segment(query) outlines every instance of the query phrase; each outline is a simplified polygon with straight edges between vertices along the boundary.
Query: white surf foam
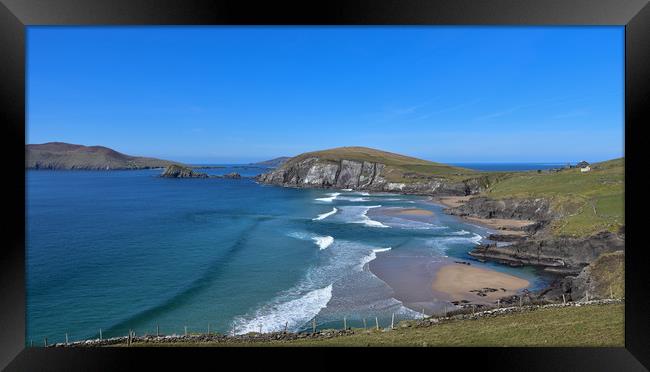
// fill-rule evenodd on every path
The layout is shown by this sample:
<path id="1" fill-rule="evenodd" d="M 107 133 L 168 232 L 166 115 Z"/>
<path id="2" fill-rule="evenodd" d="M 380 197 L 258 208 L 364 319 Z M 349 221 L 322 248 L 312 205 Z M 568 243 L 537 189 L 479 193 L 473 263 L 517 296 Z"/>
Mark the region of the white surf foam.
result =
<path id="1" fill-rule="evenodd" d="M 318 220 L 322 220 L 336 213 L 337 213 L 338 209 L 334 207 L 332 211 L 326 213 L 320 214 L 315 218 L 311 219 L 315 221 Z"/>
<path id="2" fill-rule="evenodd" d="M 317 198 L 314 200 L 325 202 L 331 202 L 337 198 L 341 193 L 340 193 L 334 192 L 336 193 L 328 193 L 329 197 Z"/>
<path id="3" fill-rule="evenodd" d="M 450 234 L 455 235 L 467 235 L 472 234 L 468 231 L 464 230 L 460 230 L 460 231 L 451 232 Z"/>
<path id="4" fill-rule="evenodd" d="M 331 236 L 314 236 L 316 237 L 312 237 L 312 238 L 319 247 L 320 250 L 323 250 L 327 248 L 334 242 L 334 238 Z"/>
<path id="5" fill-rule="evenodd" d="M 352 221 L 355 223 L 362 223 L 368 226 L 373 227 L 377 227 L 386 228 L 390 227 L 378 221 L 373 220 L 368 217 L 367 214 L 370 209 L 379 208 L 381 207 L 381 205 L 378 205 L 374 206 L 367 206 L 362 208 L 366 209 L 362 212 L 361 216 L 361 220 L 357 221 Z"/>
<path id="6" fill-rule="evenodd" d="M 301 232 L 293 232 L 286 235 L 294 238 L 302 240 L 311 240 L 318 246 L 321 251 L 329 247 L 333 243 L 335 239 L 331 236 L 321 236 L 309 233 Z"/>
<path id="7" fill-rule="evenodd" d="M 310 291 L 295 299 L 283 301 L 277 301 L 264 306 L 258 310 L 252 318 L 238 317 L 233 322 L 236 334 L 245 334 L 251 332 L 259 332 L 261 327 L 262 332 L 265 333 L 284 330 L 285 326 L 291 331 L 295 331 L 300 327 L 319 313 L 327 304 L 332 299 L 332 283 L 326 287 Z"/>
<path id="8" fill-rule="evenodd" d="M 353 189 L 342 189 L 341 191 L 349 192 L 353 191 Z"/>
<path id="9" fill-rule="evenodd" d="M 360 270 L 363 271 L 365 266 L 370 262 L 377 258 L 376 254 L 379 253 L 388 251 L 392 249 L 393 248 L 390 247 L 386 248 L 382 248 L 372 249 L 370 253 L 366 256 L 362 257 L 360 264 L 356 267 Z"/>

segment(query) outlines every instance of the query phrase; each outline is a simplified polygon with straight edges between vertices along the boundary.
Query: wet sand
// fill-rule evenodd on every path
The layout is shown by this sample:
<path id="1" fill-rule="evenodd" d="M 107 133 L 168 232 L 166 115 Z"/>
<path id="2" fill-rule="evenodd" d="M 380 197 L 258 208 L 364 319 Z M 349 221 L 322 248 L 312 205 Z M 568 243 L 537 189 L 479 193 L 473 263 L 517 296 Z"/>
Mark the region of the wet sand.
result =
<path id="1" fill-rule="evenodd" d="M 447 297 L 444 293 L 435 291 L 431 285 L 436 275 L 437 270 L 444 264 L 443 258 L 433 257 L 400 255 L 395 252 L 390 252 L 383 255 L 378 255 L 377 259 L 370 262 L 369 267 L 370 271 L 389 286 L 394 291 L 393 297 L 402 302 L 406 307 L 418 312 L 424 312 L 429 315 L 442 312 L 449 304 Z"/>
<path id="2" fill-rule="evenodd" d="M 403 209 L 397 212 L 396 213 L 396 214 L 403 215 L 407 215 L 426 216 L 431 216 L 435 214 L 431 211 L 422 209 L 414 208 L 409 208 L 407 209 Z"/>
<path id="3" fill-rule="evenodd" d="M 499 298 L 516 294 L 520 290 L 529 286 L 530 284 L 527 280 L 511 275 L 484 268 L 477 267 L 454 263 L 439 268 L 432 285 L 432 290 L 445 293 L 450 296 L 452 300 L 459 301 L 465 300 L 474 303 L 494 303 Z M 483 296 L 479 295 L 478 291 L 482 292 Z"/>

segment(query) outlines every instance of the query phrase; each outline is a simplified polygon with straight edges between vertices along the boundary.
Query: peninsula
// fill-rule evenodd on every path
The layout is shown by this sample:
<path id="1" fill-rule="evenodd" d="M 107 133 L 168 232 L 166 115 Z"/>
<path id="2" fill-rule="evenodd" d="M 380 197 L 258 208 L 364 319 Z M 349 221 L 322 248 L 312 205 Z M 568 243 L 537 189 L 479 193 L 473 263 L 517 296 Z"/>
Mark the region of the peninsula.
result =
<path id="1" fill-rule="evenodd" d="M 140 169 L 161 168 L 180 163 L 153 158 L 132 156 L 124 154 L 103 146 L 88 146 L 58 142 L 49 142 L 42 144 L 30 144 L 26 145 L 26 168 L 31 169 L 72 170 L 107 170 Z"/>

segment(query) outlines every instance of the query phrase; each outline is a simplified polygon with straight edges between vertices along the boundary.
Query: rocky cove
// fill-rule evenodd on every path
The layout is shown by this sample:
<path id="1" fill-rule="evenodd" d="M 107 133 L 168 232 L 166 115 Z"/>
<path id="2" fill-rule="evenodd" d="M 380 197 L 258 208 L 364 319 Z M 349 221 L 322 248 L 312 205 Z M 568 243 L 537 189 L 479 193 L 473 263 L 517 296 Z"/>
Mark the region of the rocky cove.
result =
<path id="1" fill-rule="evenodd" d="M 563 301 L 562 297 L 578 299 L 589 293 L 588 287 L 602 280 L 593 274 L 591 264 L 604 254 L 621 253 L 613 259 L 620 263 L 624 260 L 625 241 L 623 232 L 601 231 L 582 237 L 556 236 L 549 231 L 552 221 L 564 217 L 564 212 L 556 211 L 548 198 L 502 198 L 496 199 L 479 195 L 499 180 L 485 175 L 469 175 L 465 178 L 438 176 L 426 176 L 403 173 L 400 182 L 390 179 L 392 167 L 383 163 L 351 159 L 327 160 L 315 157 L 292 158 L 279 168 L 256 177 L 258 182 L 286 187 L 309 188 L 334 188 L 431 196 L 435 202 L 439 197 L 452 196 L 467 197 L 460 203 L 445 209 L 446 213 L 477 222 L 486 222 L 498 219 L 531 222 L 520 227 L 501 228 L 505 232 L 490 235 L 491 243 L 479 245 L 468 254 L 480 261 L 492 261 L 511 266 L 535 266 L 558 277 L 549 287 L 535 294 L 540 298 L 552 301 Z M 591 296 L 604 298 L 609 295 L 592 288 Z"/>

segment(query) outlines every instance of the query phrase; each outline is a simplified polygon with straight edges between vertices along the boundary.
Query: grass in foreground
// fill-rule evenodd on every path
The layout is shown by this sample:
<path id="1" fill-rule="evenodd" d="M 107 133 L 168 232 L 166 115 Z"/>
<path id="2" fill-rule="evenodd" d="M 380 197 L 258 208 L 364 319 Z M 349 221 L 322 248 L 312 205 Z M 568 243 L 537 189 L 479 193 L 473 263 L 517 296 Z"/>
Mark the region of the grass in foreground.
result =
<path id="1" fill-rule="evenodd" d="M 515 313 L 492 318 L 487 318 L 476 320 L 458 320 L 443 324 L 420 328 L 397 328 L 391 331 L 369 331 L 357 330 L 357 334 L 326 339 L 305 339 L 286 341 L 273 341 L 246 343 L 203 343 L 135 344 L 139 346 L 315 346 L 578 346 L 601 347 L 624 347 L 624 304 L 611 304 L 609 305 L 593 305 L 578 307 L 550 308 L 521 313 Z"/>

